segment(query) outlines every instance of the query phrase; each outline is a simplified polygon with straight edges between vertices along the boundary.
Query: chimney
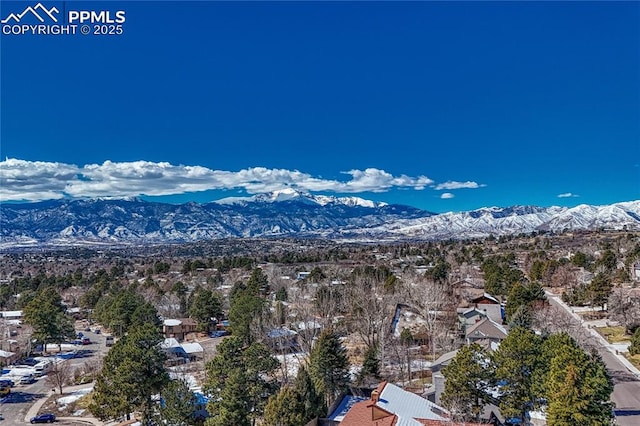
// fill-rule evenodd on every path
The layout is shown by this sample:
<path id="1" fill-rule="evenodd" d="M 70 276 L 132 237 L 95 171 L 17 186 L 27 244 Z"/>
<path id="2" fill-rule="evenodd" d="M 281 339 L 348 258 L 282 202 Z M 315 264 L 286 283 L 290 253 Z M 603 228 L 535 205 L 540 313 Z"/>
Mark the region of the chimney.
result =
<path id="1" fill-rule="evenodd" d="M 372 400 L 374 404 L 378 402 L 379 398 L 379 393 L 377 389 L 375 390 L 373 390 L 371 394 L 371 400 Z"/>

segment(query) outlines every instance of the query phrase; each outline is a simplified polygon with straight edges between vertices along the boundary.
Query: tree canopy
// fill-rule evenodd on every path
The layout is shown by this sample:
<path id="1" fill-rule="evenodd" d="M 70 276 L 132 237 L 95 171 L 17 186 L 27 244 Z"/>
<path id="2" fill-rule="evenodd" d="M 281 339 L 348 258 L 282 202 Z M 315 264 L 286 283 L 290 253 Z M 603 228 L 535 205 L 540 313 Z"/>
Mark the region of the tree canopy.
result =
<path id="1" fill-rule="evenodd" d="M 45 346 L 49 343 L 55 343 L 60 344 L 75 337 L 75 332 L 72 320 L 66 313 L 66 309 L 57 290 L 51 287 L 46 287 L 40 290 L 30 302 L 24 307 L 24 319 L 26 323 L 32 326 L 33 330 L 32 337 Z"/>
<path id="2" fill-rule="evenodd" d="M 278 386 L 271 376 L 280 364 L 271 354 L 267 347 L 260 343 L 254 342 L 247 346 L 243 340 L 236 336 L 231 336 L 223 341 L 218 347 L 218 354 L 206 364 L 206 375 L 205 390 L 210 394 L 211 398 L 208 404 L 208 410 L 211 415 L 206 424 L 212 426 L 238 425 L 237 426 L 249 425 L 263 413 L 268 397 L 277 391 Z"/>
<path id="3" fill-rule="evenodd" d="M 151 396 L 160 392 L 169 380 L 168 375 L 163 365 L 165 357 L 159 346 L 162 340 L 162 336 L 156 326 L 149 324 L 133 327 L 128 334 L 119 339 L 105 356 L 103 367 L 96 380 L 92 401 L 88 409 L 101 420 L 113 419 L 128 415 L 134 411 L 141 411 L 145 420 L 151 418 L 153 413 L 153 405 Z"/>

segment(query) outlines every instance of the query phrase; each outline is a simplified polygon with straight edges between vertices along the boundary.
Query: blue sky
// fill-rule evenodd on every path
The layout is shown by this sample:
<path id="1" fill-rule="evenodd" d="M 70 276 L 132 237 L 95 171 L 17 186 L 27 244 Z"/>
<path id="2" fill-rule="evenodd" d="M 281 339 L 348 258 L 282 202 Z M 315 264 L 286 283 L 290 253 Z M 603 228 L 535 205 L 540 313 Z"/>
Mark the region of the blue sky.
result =
<path id="1" fill-rule="evenodd" d="M 485 206 L 605 204 L 640 199 L 640 2 L 405 2 L 71 2 L 42 1 L 44 7 L 62 10 L 126 11 L 122 35 L 1 35 L 0 200 L 11 201 L 67 197 L 152 195 L 151 199 L 174 202 L 205 201 L 289 187 L 329 195 L 346 195 L 415 206 L 436 212 L 469 210 Z M 2 20 L 38 2 L 2 2 L 0 12 Z"/>

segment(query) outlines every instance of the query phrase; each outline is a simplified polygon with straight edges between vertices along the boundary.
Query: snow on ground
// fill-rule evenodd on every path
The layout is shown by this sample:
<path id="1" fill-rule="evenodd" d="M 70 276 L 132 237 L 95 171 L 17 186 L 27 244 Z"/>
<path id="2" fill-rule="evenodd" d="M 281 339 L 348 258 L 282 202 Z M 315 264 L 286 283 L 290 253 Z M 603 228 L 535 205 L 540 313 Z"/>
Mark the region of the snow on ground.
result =
<path id="1" fill-rule="evenodd" d="M 193 375 L 187 373 L 174 370 L 172 372 L 170 369 L 169 374 L 170 379 L 175 380 L 180 379 L 186 381 L 186 382 L 191 390 L 201 389 L 196 379 Z"/>
<path id="2" fill-rule="evenodd" d="M 77 390 L 66 396 L 57 399 L 56 404 L 62 408 L 59 409 L 64 409 L 65 406 L 70 404 L 76 401 L 89 393 L 94 389 L 92 387 Z"/>
<path id="3" fill-rule="evenodd" d="M 620 343 L 612 344 L 611 346 L 618 352 L 628 352 L 628 349 L 630 345 L 630 342 L 625 342 L 627 343 Z"/>
<path id="4" fill-rule="evenodd" d="M 287 377 L 291 378 L 295 378 L 302 363 L 308 357 L 308 353 L 301 352 L 299 353 L 295 353 L 280 355 L 276 355 L 276 358 L 280 361 L 282 372 L 286 369 L 286 373 Z"/>

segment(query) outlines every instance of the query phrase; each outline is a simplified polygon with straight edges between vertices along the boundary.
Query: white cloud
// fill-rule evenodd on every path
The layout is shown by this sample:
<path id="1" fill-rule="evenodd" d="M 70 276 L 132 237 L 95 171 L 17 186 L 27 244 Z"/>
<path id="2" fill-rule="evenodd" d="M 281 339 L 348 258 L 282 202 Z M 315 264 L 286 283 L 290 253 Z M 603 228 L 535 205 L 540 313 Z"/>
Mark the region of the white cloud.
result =
<path id="1" fill-rule="evenodd" d="M 394 188 L 406 188 L 422 190 L 434 182 L 426 176 L 413 177 L 405 175 L 395 176 L 383 170 L 372 168 L 343 172 L 351 178 L 344 180 L 323 179 L 297 170 L 271 169 L 260 167 L 247 168 L 236 172 L 210 169 L 200 166 L 175 165 L 165 162 L 156 163 L 147 161 L 119 162 L 106 161 L 101 164 L 89 164 L 81 166 L 70 164 L 12 159 L 0 160 L 0 201 L 34 201 L 69 197 L 109 197 L 116 198 L 142 195 L 159 196 L 220 189 L 243 189 L 252 194 L 282 189 L 288 187 L 303 191 L 325 191 L 341 193 L 384 192 Z"/>
<path id="2" fill-rule="evenodd" d="M 440 197 L 442 199 L 451 199 L 455 197 L 455 195 L 451 193 L 442 193 Z"/>
<path id="3" fill-rule="evenodd" d="M 486 185 L 471 181 L 461 182 L 452 181 L 448 181 L 443 183 L 437 184 L 433 189 L 440 190 L 445 190 L 464 189 L 462 188 L 471 189 L 475 189 L 486 186 Z"/>
<path id="4" fill-rule="evenodd" d="M 559 194 L 556 196 L 559 198 L 572 198 L 579 197 L 579 195 L 568 192 L 569 193 L 565 193 Z"/>

